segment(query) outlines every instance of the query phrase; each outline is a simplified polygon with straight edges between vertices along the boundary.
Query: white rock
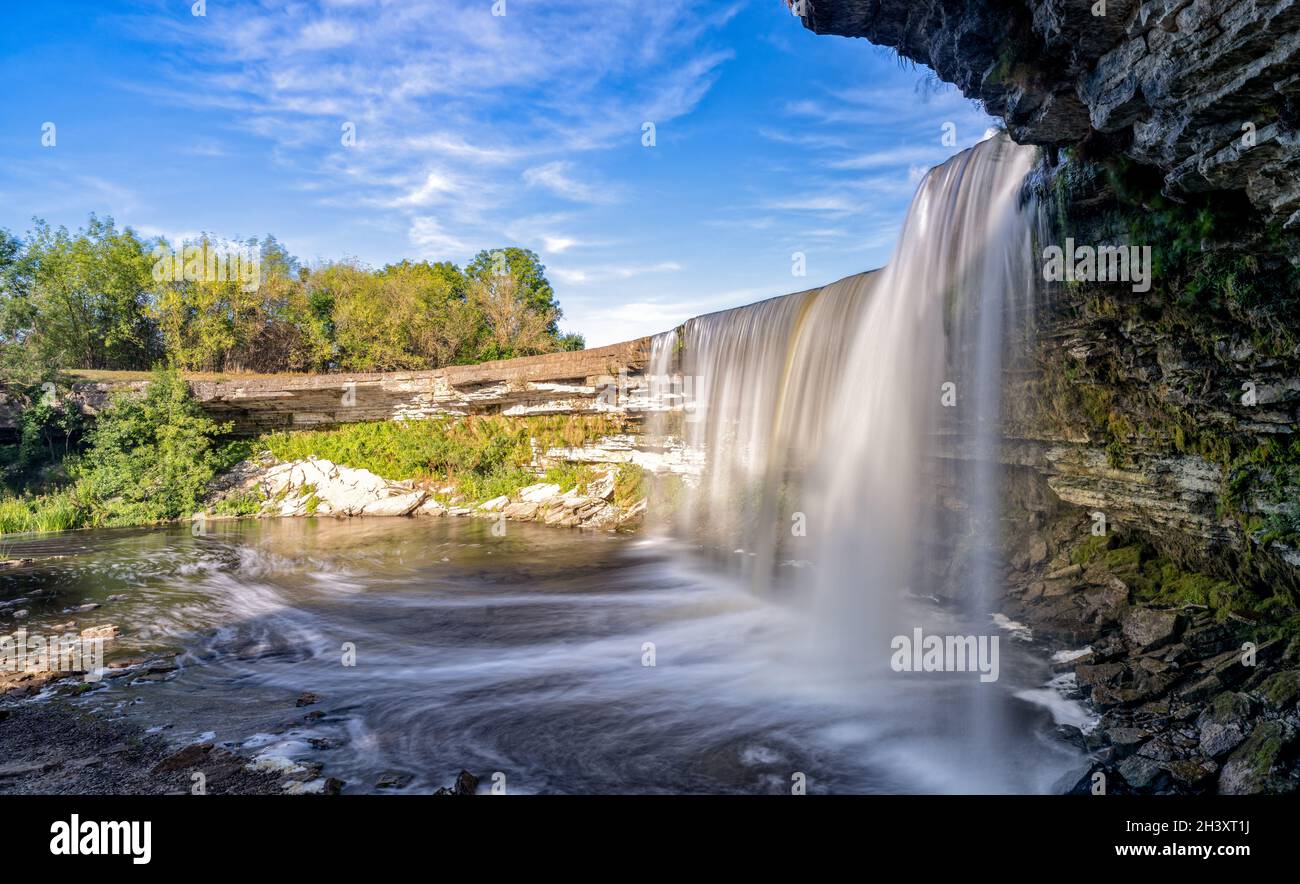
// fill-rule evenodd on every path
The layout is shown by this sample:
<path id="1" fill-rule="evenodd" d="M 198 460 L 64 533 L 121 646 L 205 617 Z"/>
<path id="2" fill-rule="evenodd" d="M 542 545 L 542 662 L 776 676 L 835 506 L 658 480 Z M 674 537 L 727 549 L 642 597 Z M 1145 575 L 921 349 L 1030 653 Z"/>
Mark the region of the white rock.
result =
<path id="1" fill-rule="evenodd" d="M 560 491 L 560 485 L 551 483 L 540 483 L 523 488 L 519 493 L 519 499 L 526 502 L 539 503 L 558 495 Z"/>
<path id="2" fill-rule="evenodd" d="M 511 502 L 508 496 L 502 495 L 480 504 L 479 510 L 494 512 L 502 509 Z"/>
<path id="3" fill-rule="evenodd" d="M 590 496 L 606 500 L 610 499 L 614 493 L 616 481 L 616 471 L 610 470 L 597 479 L 588 484 L 587 492 Z"/>
<path id="4" fill-rule="evenodd" d="M 414 491 L 407 494 L 387 497 L 366 503 L 357 514 L 376 516 L 405 516 L 410 514 L 424 502 L 426 496 L 424 491 Z"/>

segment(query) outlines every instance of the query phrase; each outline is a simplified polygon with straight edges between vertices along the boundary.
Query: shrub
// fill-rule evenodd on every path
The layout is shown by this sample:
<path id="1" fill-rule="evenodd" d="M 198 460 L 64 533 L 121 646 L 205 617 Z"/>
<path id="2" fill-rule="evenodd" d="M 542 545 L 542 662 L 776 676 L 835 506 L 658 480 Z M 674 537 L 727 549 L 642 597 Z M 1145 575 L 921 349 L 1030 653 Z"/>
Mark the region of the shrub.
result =
<path id="1" fill-rule="evenodd" d="M 199 408 L 183 378 L 175 370 L 160 369 L 155 372 L 143 395 L 118 394 L 90 432 L 90 448 L 74 468 L 77 496 L 90 510 L 90 523 L 98 525 L 150 524 L 194 513 L 219 465 L 214 446 L 215 436 L 228 429 L 209 419 Z"/>

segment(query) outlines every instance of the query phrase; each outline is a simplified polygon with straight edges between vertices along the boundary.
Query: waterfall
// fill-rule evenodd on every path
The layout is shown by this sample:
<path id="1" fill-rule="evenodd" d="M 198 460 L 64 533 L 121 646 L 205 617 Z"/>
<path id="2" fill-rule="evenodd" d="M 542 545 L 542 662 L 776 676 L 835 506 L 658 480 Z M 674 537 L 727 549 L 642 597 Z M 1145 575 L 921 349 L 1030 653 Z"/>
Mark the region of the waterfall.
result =
<path id="1" fill-rule="evenodd" d="M 889 640 L 918 626 L 917 598 L 947 597 L 985 633 L 998 600 L 999 422 L 1004 328 L 1028 315 L 1034 287 L 1033 238 L 1038 211 L 1020 195 L 1037 152 L 998 134 L 929 171 L 918 188 L 887 266 L 816 288 L 691 320 L 653 341 L 651 373 L 673 376 L 682 438 L 703 457 L 704 471 L 671 518 L 675 535 L 743 568 L 757 593 L 806 606 L 810 613 L 810 646 L 861 684 L 889 677 Z M 987 731 L 985 714 L 974 708 L 966 723 Z M 958 511 L 935 505 L 946 495 L 962 499 Z"/>

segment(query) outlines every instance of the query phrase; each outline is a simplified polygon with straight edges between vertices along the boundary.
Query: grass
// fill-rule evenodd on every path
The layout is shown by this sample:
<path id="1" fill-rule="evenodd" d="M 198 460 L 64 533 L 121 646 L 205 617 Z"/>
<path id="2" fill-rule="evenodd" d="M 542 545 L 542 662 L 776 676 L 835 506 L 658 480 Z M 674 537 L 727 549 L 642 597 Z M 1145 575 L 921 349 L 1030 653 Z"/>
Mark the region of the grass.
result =
<path id="1" fill-rule="evenodd" d="M 84 508 L 80 506 L 71 490 L 64 490 L 41 496 L 11 496 L 0 498 L 0 535 L 28 533 L 46 533 L 68 530 L 84 526 L 86 516 Z"/>
<path id="2" fill-rule="evenodd" d="M 503 495 L 509 496 L 540 479 L 532 464 L 547 449 L 580 447 L 625 428 L 621 417 L 602 415 L 555 415 L 520 417 L 495 416 L 443 417 L 419 421 L 354 423 L 330 429 L 270 433 L 256 441 L 252 448 L 264 448 L 280 461 L 301 460 L 312 456 L 370 472 L 392 481 L 410 480 L 456 486 L 456 495 L 466 502 L 479 503 Z M 543 478 L 565 489 L 584 488 L 594 475 L 590 469 L 573 463 L 554 466 Z"/>
<path id="3" fill-rule="evenodd" d="M 472 505 L 503 495 L 512 496 L 523 487 L 543 481 L 559 485 L 562 491 L 585 491 L 598 472 L 592 466 L 567 462 L 557 463 L 540 476 L 534 466 L 538 456 L 553 448 L 578 448 L 625 429 L 622 417 L 609 415 L 554 415 L 519 417 L 495 416 L 448 417 L 406 422 L 387 421 L 348 424 L 329 429 L 269 433 L 257 439 L 229 442 L 216 451 L 217 468 L 226 469 L 264 449 L 283 462 L 314 457 L 369 471 L 391 481 L 409 480 L 454 489 L 437 497 Z M 74 488 L 49 494 L 0 497 L 0 535 L 63 530 L 91 525 L 89 509 L 79 504 Z M 650 477 L 636 465 L 623 464 L 617 470 L 614 499 L 620 506 L 630 507 L 649 493 Z M 255 515 L 267 503 L 260 492 L 252 490 L 224 498 L 212 506 L 214 514 L 225 516 Z M 304 505 L 308 514 L 316 511 L 320 500 L 310 488 Z"/>
<path id="4" fill-rule="evenodd" d="M 589 484 L 595 477 L 595 470 L 589 465 L 565 461 L 556 465 L 547 470 L 543 477 L 543 481 L 559 485 L 561 492 L 577 491 L 581 493 L 585 493 Z"/>

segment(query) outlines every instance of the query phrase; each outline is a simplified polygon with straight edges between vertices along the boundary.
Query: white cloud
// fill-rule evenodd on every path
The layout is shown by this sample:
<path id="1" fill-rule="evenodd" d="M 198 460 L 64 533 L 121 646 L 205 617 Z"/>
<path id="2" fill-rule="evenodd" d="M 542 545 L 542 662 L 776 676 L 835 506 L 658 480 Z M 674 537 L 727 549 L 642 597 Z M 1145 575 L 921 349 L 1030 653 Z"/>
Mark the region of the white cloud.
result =
<path id="1" fill-rule="evenodd" d="M 572 247 L 579 244 L 578 241 L 572 238 L 563 236 L 544 236 L 542 239 L 543 243 L 543 247 L 546 252 L 558 254 L 566 251 Z"/>
<path id="2" fill-rule="evenodd" d="M 422 183 L 391 202 L 391 205 L 398 207 L 423 207 L 438 201 L 455 189 L 453 183 L 445 176 L 437 172 L 429 172 Z"/>
<path id="3" fill-rule="evenodd" d="M 563 267 L 553 266 L 549 268 L 550 275 L 556 279 L 576 286 L 597 284 L 618 280 L 625 280 L 651 273 L 677 272 L 683 269 L 679 263 L 669 261 L 648 265 L 596 265 L 584 267 Z"/>
<path id="4" fill-rule="evenodd" d="M 422 257 L 433 258 L 443 258 L 449 255 L 461 255 L 471 251 L 471 247 L 458 237 L 445 231 L 437 219 L 431 216 L 414 216 L 411 221 L 408 237 L 411 243 L 420 249 Z"/>
<path id="5" fill-rule="evenodd" d="M 525 169 L 521 176 L 524 182 L 529 188 L 542 188 L 559 197 L 573 202 L 588 203 L 601 203 L 613 201 L 613 196 L 609 189 L 586 184 L 571 177 L 572 163 L 558 160 L 543 165 Z"/>
<path id="6" fill-rule="evenodd" d="M 355 39 L 356 33 L 352 27 L 337 20 L 327 19 L 311 23 L 302 29 L 299 40 L 299 46 L 307 50 L 318 50 L 336 48 L 347 45 Z"/>

